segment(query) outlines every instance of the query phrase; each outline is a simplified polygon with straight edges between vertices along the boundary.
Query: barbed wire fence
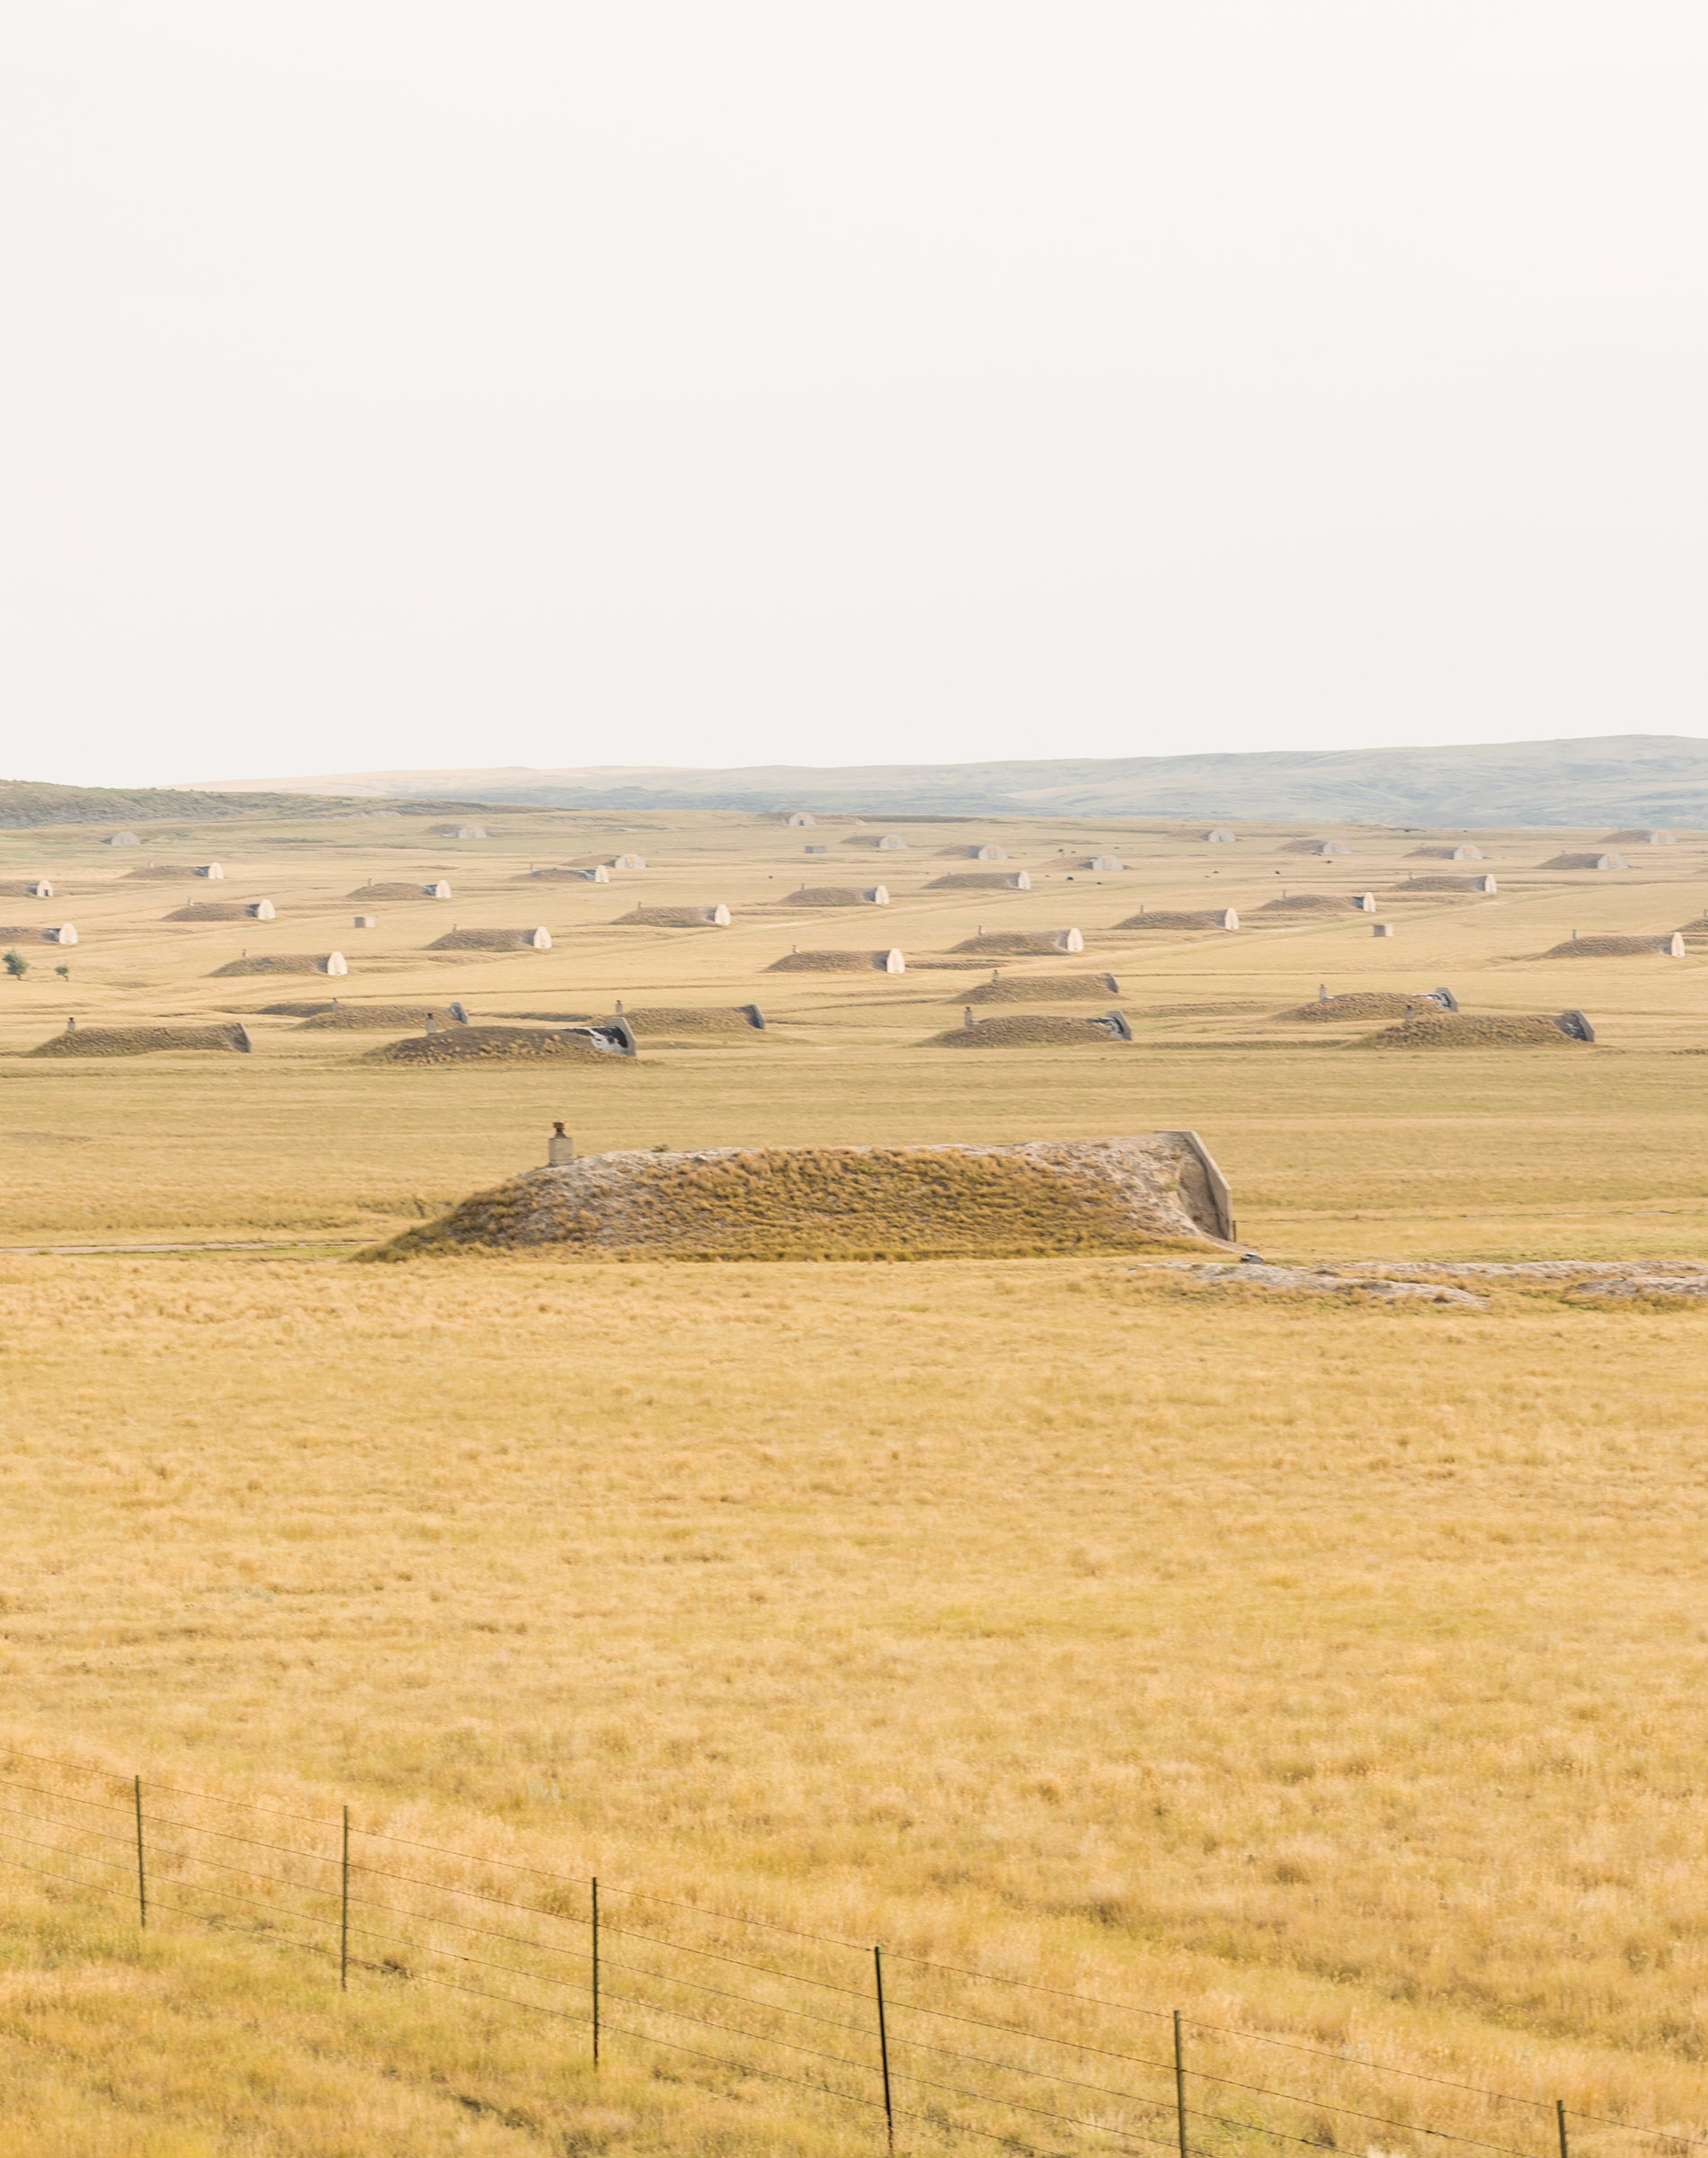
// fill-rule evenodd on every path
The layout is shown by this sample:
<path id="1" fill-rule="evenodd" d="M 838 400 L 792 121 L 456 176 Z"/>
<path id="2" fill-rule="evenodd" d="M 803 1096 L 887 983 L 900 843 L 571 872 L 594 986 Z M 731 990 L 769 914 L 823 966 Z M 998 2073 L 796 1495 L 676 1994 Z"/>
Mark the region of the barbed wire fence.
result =
<path id="1" fill-rule="evenodd" d="M 423 1841 L 257 1800 L 193 1789 L 0 1747 L 0 1855 L 10 1868 L 110 1897 L 145 1931 L 169 1920 L 240 1930 L 246 1939 L 316 1959 L 342 1990 L 373 1984 L 446 1990 L 580 2030 L 593 2065 L 618 2048 L 775 2087 L 779 2101 L 867 2118 L 886 2151 L 998 2145 L 1022 2158 L 1162 2149 L 1179 2158 L 1242 2158 L 1253 2149 L 1358 2150 L 1372 2158 L 1417 2158 L 1435 2148 L 1465 2158 L 1687 2158 L 1708 2143 L 1684 2131 L 1649 2127 L 1265 2030 L 1216 2023 L 727 1913 L 603 1879 L 570 1877 L 522 1861 Z"/>

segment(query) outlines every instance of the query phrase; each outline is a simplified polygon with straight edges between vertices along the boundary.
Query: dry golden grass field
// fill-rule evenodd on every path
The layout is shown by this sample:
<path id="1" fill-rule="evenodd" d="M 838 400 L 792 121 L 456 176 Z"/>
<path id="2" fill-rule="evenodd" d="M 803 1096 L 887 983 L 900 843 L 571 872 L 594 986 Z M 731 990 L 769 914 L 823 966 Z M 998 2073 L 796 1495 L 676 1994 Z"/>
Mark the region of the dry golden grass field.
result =
<path id="1" fill-rule="evenodd" d="M 0 940 L 29 969 L 0 983 L 0 1396 L 6 1481 L 0 1850 L 0 2152 L 149 2158 L 882 2151 L 866 1943 L 893 1957 L 898 2149 L 1173 2149 L 1170 2008 L 1188 2017 L 1195 2158 L 1311 2145 L 1420 2158 L 1446 2131 L 1531 2158 L 1556 2158 L 1555 2099 L 1571 2109 L 1571 2158 L 1620 2158 L 1708 2135 L 1704 1317 L 1700 1304 L 1580 1299 L 1560 1281 L 1498 1280 L 1468 1308 L 1218 1287 L 1133 1257 L 680 1265 L 478 1254 L 355 1264 L 355 1253 L 541 1160 L 555 1117 L 588 1153 L 620 1146 L 1006 1140 L 1196 1128 L 1231 1180 L 1243 1239 L 1273 1259 L 1708 1256 L 1706 841 L 1625 850 L 1628 871 L 1544 869 L 1600 834 L 1477 834 L 1478 863 L 1420 855 L 1463 835 L 1256 829 L 1213 848 L 1192 827 L 945 822 L 810 830 L 732 816 L 599 817 L 487 814 L 490 842 L 454 842 L 400 816 L 161 832 L 122 852 L 87 832 L 0 834 L 0 883 L 49 876 L 56 897 L 0 896 Z M 766 1030 L 644 1025 L 636 1061 L 382 1065 L 369 1052 L 419 1026 L 314 1027 L 262 1007 L 332 1002 L 489 1021 L 761 1005 Z M 1467 1016 L 1588 1012 L 1596 1043 L 1364 1045 L 1392 1016 L 1292 1019 L 1318 993 L 1453 989 Z M 993 963 L 1005 985 L 1084 971 L 1084 1003 L 1054 987 L 1039 1012 L 1126 1012 L 1133 1044 L 939 1048 Z M 81 1030 L 245 1024 L 254 1049 L 35 1057 L 74 1014 Z M 327 1865 L 346 1803 L 379 1901 L 341 1992 Z M 583 1881 L 605 1883 L 614 2000 L 601 2065 L 588 2061 Z M 573 1948 L 556 2021 L 487 1998 L 544 1968 L 556 1926 Z M 146 1933 L 134 1911 L 131 1773 L 143 1775 L 162 1880 Z M 926 887 L 995 839 L 1032 889 Z M 1687 955 L 1538 956 L 1564 942 L 1680 930 Z M 771 970 L 789 953 L 895 949 L 907 972 Z M 1083 956 L 956 953 L 965 941 L 1073 927 Z M 788 2027 L 858 2070 L 772 2048 L 787 1982 L 828 2021 Z M 235 959 L 339 950 L 349 976 L 217 973 Z M 426 949 L 451 930 L 544 927 L 553 949 Z M 1116 929 L 1139 912 L 1237 908 L 1240 931 Z M 601 885 L 528 875 L 633 850 L 650 865 Z M 790 907 L 793 889 L 884 883 L 888 906 Z M 729 926 L 614 926 L 627 912 L 722 905 Z M 275 919 L 166 920 L 191 900 L 272 901 Z M 1407 877 L 1492 873 L 1494 896 L 1408 889 Z M 1057 2081 L 995 2083 L 977 2063 L 1001 2048 Z M 222 883 L 128 876 L 219 858 Z M 348 895 L 445 878 L 450 899 Z M 768 2073 L 849 2089 L 843 2106 Z"/>

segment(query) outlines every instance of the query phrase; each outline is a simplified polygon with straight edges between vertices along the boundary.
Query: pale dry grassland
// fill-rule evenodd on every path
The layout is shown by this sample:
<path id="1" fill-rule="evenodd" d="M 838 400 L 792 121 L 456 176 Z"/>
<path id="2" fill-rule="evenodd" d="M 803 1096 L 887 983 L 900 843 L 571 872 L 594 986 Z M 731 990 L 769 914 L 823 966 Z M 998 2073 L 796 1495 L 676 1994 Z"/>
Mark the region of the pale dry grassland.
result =
<path id="1" fill-rule="evenodd" d="M 681 1267 L 462 1259 L 378 1269 L 304 1256 L 29 1257 L 0 1252 L 6 1736 L 16 1745 L 362 1822 L 919 1952 L 1676 2127 L 1705 2120 L 1702 1315 L 1499 1289 L 1485 1312 L 1345 1308 L 1188 1289 L 1116 1261 Z M 1535 959 L 1570 933 L 1650 933 L 1693 921 L 1706 895 L 1701 843 L 1643 852 L 1616 878 L 1540 870 L 1576 834 L 1481 834 L 1500 895 L 1465 905 L 1396 896 L 1423 835 L 1353 834 L 1354 857 L 1303 861 L 1281 829 L 1208 852 L 1182 834 L 1047 824 L 1001 830 L 1032 893 L 924 892 L 983 826 L 911 827 L 907 855 L 833 847 L 811 880 L 887 883 L 893 906 L 790 915 L 801 836 L 732 816 L 659 820 L 645 831 L 542 814 L 460 846 L 405 820 L 153 838 L 143 858 L 226 861 L 221 896 L 272 897 L 276 923 L 164 924 L 186 887 L 129 880 L 88 834 L 0 834 L 0 871 L 51 874 L 85 941 L 0 985 L 0 1052 L 26 1050 L 62 1023 L 204 1022 L 245 1012 L 254 1056 L 54 1061 L 0 1054 L 0 1242 L 371 1242 L 537 1162 L 555 1116 L 584 1146 L 1000 1140 L 1195 1127 L 1231 1177 L 1242 1232 L 1274 1257 L 1708 1254 L 1708 957 Z M 871 2151 L 874 2134 L 752 2083 L 615 2056 L 592 2079 L 580 2031 L 376 1980 L 341 2002 L 322 1965 L 183 1923 L 138 1939 L 122 1913 L 1 1869 L 0 2153 L 367 2158 L 551 2150 Z M 385 1069 L 358 1062 L 375 1039 L 254 1015 L 262 1003 L 333 995 L 510 1013 L 761 1002 L 768 1033 L 608 1068 Z M 1067 926 L 1118 976 L 1135 1047 L 964 1056 L 930 1048 L 983 971 L 817 976 L 766 971 L 793 943 L 940 954 L 980 928 Z M 1358 1051 L 1361 1029 L 1279 1021 L 1322 981 L 1332 991 L 1453 986 L 1468 1010 L 1591 1012 L 1593 1050 Z M 1392 941 L 1352 912 L 1210 937 L 1115 932 L 1138 905 L 1259 907 L 1281 889 L 1380 893 Z M 1392 2128 L 1336 2127 L 1341 2147 L 1414 2153 L 1423 2122 L 1545 2155 L 1549 2128 L 1441 2089 Z M 226 959 L 263 949 L 345 949 L 347 979 L 210 978 Z M 603 843 L 655 863 L 606 887 L 512 880 Z M 427 955 L 445 930 L 541 923 L 554 951 Z M 378 931 L 353 930 L 356 885 L 440 873 L 453 902 L 375 902 Z M 724 901 L 729 930 L 614 929 L 630 906 Z M 1379 2112 L 1378 2091 L 1297 2058 L 1286 2087 Z M 1066 866 L 1110 844 L 1134 866 L 1099 882 Z M 1271 2080 L 1277 2059 L 1228 2041 L 1227 2073 Z M 1572 2158 L 1616 2158 L 1582 2125 Z M 1098 2042 L 1155 2034 L 1114 2018 Z"/>
<path id="2" fill-rule="evenodd" d="M 818 828 L 841 874 L 881 869 L 894 904 L 805 916 L 780 905 L 801 870 L 800 834 L 748 817 L 686 815 L 644 825 L 545 813 L 495 821 L 488 843 L 430 838 L 426 817 L 148 835 L 143 859 L 225 861 L 223 886 L 136 881 L 89 834 L 0 834 L 0 869 L 54 877 L 54 902 L 6 901 L 14 918 L 76 919 L 83 941 L 73 951 L 24 942 L 31 975 L 0 984 L 0 1239 L 379 1235 L 538 1161 L 550 1118 L 565 1117 L 583 1147 L 1027 1139 L 1183 1125 L 1201 1129 L 1232 1181 L 1247 1233 L 1294 1254 L 1708 1252 L 1708 1125 L 1699 1052 L 1708 1048 L 1708 932 L 1685 959 L 1535 959 L 1572 932 L 1651 932 L 1696 920 L 1708 896 L 1702 841 L 1632 852 L 1629 873 L 1549 873 L 1539 868 L 1572 834 L 1480 834 L 1501 889 L 1492 900 L 1403 896 L 1428 834 L 1349 832 L 1354 854 L 1320 861 L 1286 851 L 1298 828 L 1249 828 L 1237 847 L 1205 849 L 1187 827 L 1128 830 L 1016 820 L 998 834 L 1035 881 L 1031 892 L 930 892 L 947 854 L 991 835 L 977 824 L 908 825 L 906 854 L 870 856 L 844 820 Z M 359 1062 L 371 1040 L 255 1014 L 262 1003 L 339 996 L 346 1003 L 464 1002 L 476 1019 L 631 1005 L 762 1004 L 770 1030 L 725 1047 L 652 1048 L 629 1070 L 382 1070 Z M 1072 926 L 1085 932 L 1088 968 L 1111 969 L 1132 1021 L 1138 1042 L 1065 1056 L 1020 1048 L 974 1058 L 921 1046 L 955 1020 L 985 971 L 920 968 L 978 928 Z M 1475 1012 L 1589 1011 L 1601 1034 L 1596 1051 L 1474 1050 L 1439 1059 L 1349 1052 L 1366 1027 L 1306 1029 L 1275 1017 L 1317 990 L 1423 990 L 1446 981 Z M 246 1017 L 254 1057 L 34 1061 L 11 1054 L 47 1039 L 71 1012 L 85 1025 Z M 792 945 L 902 946 L 914 964 L 901 977 L 769 973 Z M 1249 926 L 1235 936 L 1116 932 L 1141 901 L 1162 908 L 1231 899 Z M 215 980 L 223 961 L 264 949 L 346 949 L 351 976 Z M 1280 889 L 1376 894 L 1400 933 L 1378 943 L 1362 914 L 1263 918 L 1262 902 Z M 535 924 L 552 929 L 552 952 L 433 954 L 424 948 L 448 928 Z M 612 926 L 635 898 L 731 903 L 732 927 L 672 932 Z M 529 880 L 528 864 L 637 847 L 651 865 L 601 887 Z M 276 901 L 274 923 L 169 923 L 185 889 Z M 378 929 L 352 928 L 363 879 L 450 878 L 451 901 L 375 901 Z M 1130 867 L 1092 878 L 1072 865 L 1112 844 Z M 1062 970 L 1049 957 L 1003 965 L 1005 982 Z"/>
<path id="3" fill-rule="evenodd" d="M 360 1271 L 334 1262 L 31 1258 L 6 1262 L 7 1694 L 14 1740 L 193 1783 L 212 1777 L 454 1841 L 493 1822 L 557 1866 L 941 1957 L 1304 2036 L 1668 2126 L 1702 2119 L 1708 1897 L 1702 1869 L 1704 1443 L 1699 1319 L 1504 1292 L 1484 1314 L 1333 1310 L 1188 1291 L 1117 1261 L 863 1267 L 572 1268 L 529 1259 Z M 378 2029 L 448 2029 L 444 2007 L 371 2006 L 325 2036 L 326 1984 L 251 1973 L 235 1948 L 98 1948 L 12 1888 L 16 1948 L 4 2021 L 76 2134 L 43 2148 L 395 2152 L 525 2147 L 432 2113 L 432 2037 L 404 2045 L 401 2081 L 378 2074 Z M 592 2099 L 575 2033 L 476 2043 L 475 2022 L 450 2082 L 536 2118 Z M 773 2148 L 723 2101 L 652 2095 L 623 2067 L 614 2146 Z M 274 2065 L 259 2098 L 219 2034 L 227 1995 Z M 137 2058 L 135 2034 L 153 2034 L 176 2067 Z M 1455 2125 L 1446 2091 L 1420 2118 Z"/>

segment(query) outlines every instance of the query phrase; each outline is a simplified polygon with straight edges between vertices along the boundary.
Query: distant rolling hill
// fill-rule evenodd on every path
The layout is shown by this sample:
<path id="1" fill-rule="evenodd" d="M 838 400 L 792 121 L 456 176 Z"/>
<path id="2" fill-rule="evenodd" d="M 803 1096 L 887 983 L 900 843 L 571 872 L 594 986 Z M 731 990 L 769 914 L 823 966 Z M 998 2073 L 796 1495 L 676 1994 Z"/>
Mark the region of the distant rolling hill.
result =
<path id="1" fill-rule="evenodd" d="M 389 771 L 243 782 L 244 789 L 376 799 L 619 809 L 817 810 L 882 816 L 1053 813 L 1097 816 L 1170 816 L 1463 826 L 1645 825 L 1708 829 L 1708 741 L 1657 735 L 1450 747 L 993 762 L 965 764 L 715 768 L 608 767 Z"/>
<path id="2" fill-rule="evenodd" d="M 199 824 L 211 819 L 323 819 L 344 816 L 370 816 L 381 808 L 437 812 L 458 806 L 436 791 L 426 800 L 374 799 L 367 793 L 349 794 L 318 781 L 306 782 L 296 792 L 248 788 L 200 790 L 181 788 L 106 789 L 32 781 L 0 781 L 0 830 L 58 826 Z"/>

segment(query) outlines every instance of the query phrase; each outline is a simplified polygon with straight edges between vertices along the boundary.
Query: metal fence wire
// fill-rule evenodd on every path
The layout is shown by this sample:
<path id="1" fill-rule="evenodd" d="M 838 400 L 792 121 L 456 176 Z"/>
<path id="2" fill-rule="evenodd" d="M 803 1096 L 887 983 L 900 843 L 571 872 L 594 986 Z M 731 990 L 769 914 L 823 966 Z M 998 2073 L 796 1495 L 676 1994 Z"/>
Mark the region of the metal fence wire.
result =
<path id="1" fill-rule="evenodd" d="M 1708 2145 L 1686 2129 L 1618 2121 L 1549 2099 L 1482 2086 L 1285 2033 L 1219 2024 L 716 1910 L 604 1879 L 571 1877 L 487 1852 L 454 1849 L 327 1817 L 0 1748 L 0 1855 L 10 1867 L 110 1897 L 144 1929 L 190 1921 L 320 1960 L 342 1989 L 378 1984 L 447 1989 L 583 2031 L 589 2058 L 664 2054 L 688 2073 L 775 2085 L 779 2101 L 868 2118 L 891 2151 L 999 2143 L 1019 2158 L 1161 2150 L 1179 2158 L 1231 2158 L 1299 2146 L 1382 2158 L 1418 2158 L 1430 2149 L 1467 2158 L 1654 2158 L 1662 2145 L 1682 2158 Z"/>

